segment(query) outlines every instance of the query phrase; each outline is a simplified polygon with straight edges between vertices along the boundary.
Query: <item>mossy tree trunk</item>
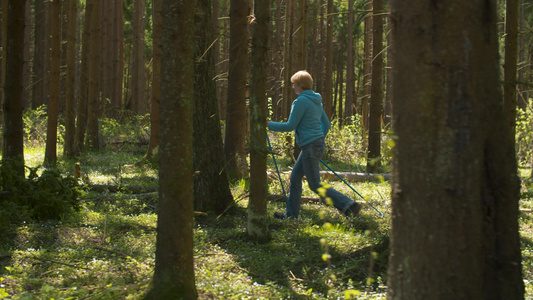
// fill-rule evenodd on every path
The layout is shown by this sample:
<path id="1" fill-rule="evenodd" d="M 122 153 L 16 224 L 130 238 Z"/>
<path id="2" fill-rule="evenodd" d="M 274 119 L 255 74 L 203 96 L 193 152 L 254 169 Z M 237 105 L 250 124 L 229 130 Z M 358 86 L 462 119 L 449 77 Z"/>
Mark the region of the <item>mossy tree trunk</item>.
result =
<path id="1" fill-rule="evenodd" d="M 454 0 L 432 3 L 409 0 L 391 0 L 393 62 L 392 72 L 393 129 L 397 137 L 394 153 L 392 180 L 392 222 L 391 245 L 388 274 L 388 299 L 524 299 L 524 287 L 521 275 L 521 258 L 518 225 L 519 184 L 512 131 L 508 117 L 504 111 L 499 65 L 496 1 L 474 0 L 470 1 Z"/>
<path id="2" fill-rule="evenodd" d="M 268 57 L 268 48 L 270 17 L 269 10 L 270 4 L 270 0 L 263 0 L 255 2 L 255 13 L 256 19 L 252 27 L 251 72 L 250 109 L 250 163 L 251 167 L 250 176 L 250 198 L 248 208 L 248 215 L 247 232 L 250 237 L 257 240 L 269 240 L 269 232 L 265 220 L 267 208 L 267 203 L 266 199 L 267 193 L 266 162 L 266 157 L 268 152 L 266 142 L 266 135 L 267 99 L 266 97 Z"/>
<path id="3" fill-rule="evenodd" d="M 194 67 L 194 32 L 195 0 L 162 0 L 162 83 L 160 109 L 160 128 L 159 191 L 159 205 L 154 276 L 152 289 L 147 296 L 148 299 L 197 299 L 195 283 L 193 256 L 193 155 Z"/>

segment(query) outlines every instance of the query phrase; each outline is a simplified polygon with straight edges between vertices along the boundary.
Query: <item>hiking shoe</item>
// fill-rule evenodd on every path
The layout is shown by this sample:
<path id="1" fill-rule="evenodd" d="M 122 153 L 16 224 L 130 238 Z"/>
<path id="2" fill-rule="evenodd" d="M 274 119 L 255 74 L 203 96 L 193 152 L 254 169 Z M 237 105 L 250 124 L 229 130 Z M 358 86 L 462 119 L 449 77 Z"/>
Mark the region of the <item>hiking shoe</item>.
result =
<path id="1" fill-rule="evenodd" d="M 354 202 L 344 213 L 344 215 L 348 218 L 355 217 L 359 212 L 362 207 L 362 205 L 356 202 Z"/>
<path id="2" fill-rule="evenodd" d="M 274 218 L 277 219 L 282 220 L 286 218 L 285 214 L 281 212 L 275 212 L 273 215 Z"/>

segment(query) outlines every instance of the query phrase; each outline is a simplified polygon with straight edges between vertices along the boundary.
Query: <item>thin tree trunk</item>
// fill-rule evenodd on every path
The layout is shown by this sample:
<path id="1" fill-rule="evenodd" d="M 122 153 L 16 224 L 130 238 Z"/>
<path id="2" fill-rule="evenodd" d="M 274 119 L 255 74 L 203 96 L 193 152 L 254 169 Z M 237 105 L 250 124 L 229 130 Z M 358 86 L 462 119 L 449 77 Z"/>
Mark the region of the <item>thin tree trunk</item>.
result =
<path id="1" fill-rule="evenodd" d="M 346 119 L 353 117 L 353 106 L 355 98 L 355 73 L 354 50 L 353 36 L 354 12 L 354 0 L 349 0 L 348 8 L 349 12 L 348 19 L 348 30 L 347 49 L 346 53 L 347 57 L 346 61 L 347 65 L 346 78 L 346 92 L 344 112 L 344 116 L 339 114 L 339 121 L 342 125 L 346 120 L 342 120 L 342 116 Z"/>
<path id="2" fill-rule="evenodd" d="M 383 104 L 383 53 L 382 39 L 383 33 L 383 0 L 373 0 L 373 19 L 372 23 L 373 41 L 372 73 L 370 105 L 369 110 L 368 150 L 367 165 L 366 169 L 368 173 L 376 173 L 381 165 L 381 131 Z"/>
<path id="3" fill-rule="evenodd" d="M 99 77 L 101 64 L 100 63 L 101 55 L 100 57 L 101 47 L 100 43 L 101 39 L 101 25 L 100 21 L 101 4 L 101 0 L 93 0 L 94 10 L 90 25 L 91 29 L 90 49 L 88 67 L 87 119 L 87 145 L 90 150 L 99 150 L 99 131 L 98 122 L 100 107 L 100 96 Z"/>
<path id="4" fill-rule="evenodd" d="M 324 90 L 322 93 L 324 109 L 329 119 L 332 115 L 332 101 L 333 79 L 333 14 L 333 0 L 327 0 L 327 23 L 326 44 L 325 79 Z"/>
<path id="5" fill-rule="evenodd" d="M 50 23 L 51 54 L 50 65 L 50 92 L 48 110 L 47 133 L 45 153 L 44 161 L 45 165 L 55 165 L 57 158 L 57 134 L 58 116 L 59 100 L 60 72 L 61 50 L 61 25 L 62 21 L 61 14 L 61 1 L 54 1 L 49 3 Z"/>
<path id="6" fill-rule="evenodd" d="M 285 24 L 284 53 L 284 77 L 283 75 L 284 81 L 283 100 L 282 118 L 288 118 L 290 111 L 292 101 L 293 93 L 292 88 L 290 83 L 290 79 L 293 73 L 293 32 L 293 22 L 295 7 L 295 0 L 287 0 L 286 3 Z"/>
<path id="7" fill-rule="evenodd" d="M 33 63 L 33 74 L 32 103 L 31 108 L 35 109 L 44 104 L 46 96 L 45 95 L 44 84 L 45 72 L 45 65 L 44 61 L 46 56 L 45 48 L 46 46 L 45 42 L 46 32 L 45 24 L 46 16 L 46 12 L 44 0 L 35 0 L 34 7 L 35 13 L 34 46 L 35 44 Z"/>
<path id="8" fill-rule="evenodd" d="M 296 55 L 297 61 L 297 70 L 307 70 L 307 61 L 308 57 L 307 53 L 308 43 L 307 45 L 308 22 L 308 0 L 299 0 L 298 3 L 299 7 L 298 20 L 298 30 L 297 28 L 298 36 L 297 35 L 298 46 Z"/>
<path id="9" fill-rule="evenodd" d="M 145 88 L 144 81 L 145 72 L 144 51 L 144 32 L 145 28 L 144 24 L 145 20 L 145 0 L 135 0 L 134 8 L 133 31 L 133 35 L 132 72 L 132 90 L 131 111 L 142 114 L 144 111 L 144 94 Z"/>
<path id="10" fill-rule="evenodd" d="M 65 122 L 64 155 L 67 158 L 72 156 L 73 152 L 75 136 L 75 115 L 76 95 L 75 88 L 76 66 L 76 38 L 77 18 L 78 12 L 77 5 L 77 1 L 68 1 L 68 12 L 66 15 L 68 19 L 67 32 L 67 50 L 66 59 L 67 63 L 66 70 L 66 99 Z"/>
<path id="11" fill-rule="evenodd" d="M 95 10 L 94 1 L 87 2 L 86 8 L 82 41 L 81 65 L 80 68 L 80 84 L 76 116 L 76 127 L 74 147 L 73 152 L 73 156 L 79 155 L 84 149 L 87 124 L 88 93 L 89 83 L 89 65 L 91 41 L 91 23 Z"/>
<path id="12" fill-rule="evenodd" d="M 162 56 L 161 52 L 162 24 L 161 10 L 162 0 L 153 0 L 153 62 L 152 85 L 151 108 L 151 112 L 150 116 L 151 126 L 150 138 L 147 152 L 144 159 L 150 162 L 156 162 L 159 156 L 158 151 L 160 136 L 159 123 L 160 112 L 161 78 L 161 62 Z"/>

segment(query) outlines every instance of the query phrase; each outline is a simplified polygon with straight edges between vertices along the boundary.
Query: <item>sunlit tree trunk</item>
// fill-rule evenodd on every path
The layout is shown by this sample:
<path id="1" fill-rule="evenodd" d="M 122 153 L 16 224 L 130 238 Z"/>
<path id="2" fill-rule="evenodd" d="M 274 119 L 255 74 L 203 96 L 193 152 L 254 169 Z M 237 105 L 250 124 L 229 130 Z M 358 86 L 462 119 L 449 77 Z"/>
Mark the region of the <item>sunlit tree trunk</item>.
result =
<path id="1" fill-rule="evenodd" d="M 213 40 L 213 29 L 210 4 L 211 0 L 196 0 L 196 34 L 194 100 L 195 98 L 194 111 L 193 160 L 193 167 L 195 172 L 194 181 L 194 210 L 199 211 L 221 213 L 233 204 L 233 197 L 230 191 L 228 177 L 225 168 L 225 160 L 223 142 L 220 127 L 220 121 L 216 96 L 216 85 L 214 79 L 214 52 L 209 49 Z"/>
<path id="2" fill-rule="evenodd" d="M 248 0 L 231 0 L 230 15 L 230 43 L 227 104 L 225 146 L 225 153 L 227 161 L 227 169 L 229 177 L 233 179 L 243 177 L 247 171 L 246 151 L 245 149 L 246 135 L 248 131 L 246 102 L 248 59 L 248 17 L 250 10 Z"/>
<path id="3" fill-rule="evenodd" d="M 391 233 L 387 299 L 524 299 L 518 218 L 519 208 L 519 182 L 510 117 L 504 109 L 501 87 L 496 7 L 496 0 L 454 0 L 429 3 L 412 0 L 391 0 L 393 63 L 393 129 L 396 136 L 392 169 L 392 229 Z"/>
<path id="4" fill-rule="evenodd" d="M 123 72 L 124 68 L 124 43 L 123 0 L 114 0 L 115 7 L 114 11 L 115 15 L 113 19 L 113 35 L 114 37 L 112 42 L 113 46 L 113 58 L 112 62 L 113 66 L 113 82 L 111 104 L 111 115 L 118 118 L 118 113 L 122 108 L 123 86 L 124 76 Z"/>
<path id="5" fill-rule="evenodd" d="M 24 177 L 23 123 L 22 119 L 23 109 L 23 60 L 24 34 L 25 14 L 25 1 L 10 1 L 8 5 L 4 3 L 2 11 L 3 22 L 5 30 L 3 36 L 3 51 L 2 55 L 5 60 L 4 86 L 3 93 L 4 97 L 3 106 L 3 139 L 2 160 L 7 161 L 9 160 L 14 162 L 15 172 Z"/>
<path id="6" fill-rule="evenodd" d="M 193 154 L 194 66 L 194 27 L 195 6 L 194 0 L 162 0 L 162 78 L 160 127 L 166 129 L 161 131 L 160 142 L 159 177 L 159 205 L 154 274 L 152 288 L 146 299 L 194 299 L 198 298 L 195 283 L 193 249 Z"/>
<path id="7" fill-rule="evenodd" d="M 364 148 L 366 148 L 367 142 L 368 124 L 369 104 L 369 100 L 371 92 L 371 88 L 372 56 L 372 13 L 367 13 L 364 20 L 364 51 L 363 74 L 363 96 L 361 100 L 360 111 L 361 117 L 362 129 Z M 372 0 L 367 0 L 366 10 L 371 10 L 372 6 Z"/>

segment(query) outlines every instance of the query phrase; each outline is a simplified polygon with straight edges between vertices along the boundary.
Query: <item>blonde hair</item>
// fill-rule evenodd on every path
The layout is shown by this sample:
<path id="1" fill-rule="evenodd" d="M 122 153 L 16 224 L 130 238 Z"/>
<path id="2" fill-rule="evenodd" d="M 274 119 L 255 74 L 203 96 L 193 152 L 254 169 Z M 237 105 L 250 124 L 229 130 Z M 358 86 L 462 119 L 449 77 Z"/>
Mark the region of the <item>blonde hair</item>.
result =
<path id="1" fill-rule="evenodd" d="M 291 78 L 291 83 L 297 85 L 303 89 L 306 90 L 312 89 L 313 85 L 314 82 L 312 77 L 307 71 L 303 70 L 295 73 Z"/>

